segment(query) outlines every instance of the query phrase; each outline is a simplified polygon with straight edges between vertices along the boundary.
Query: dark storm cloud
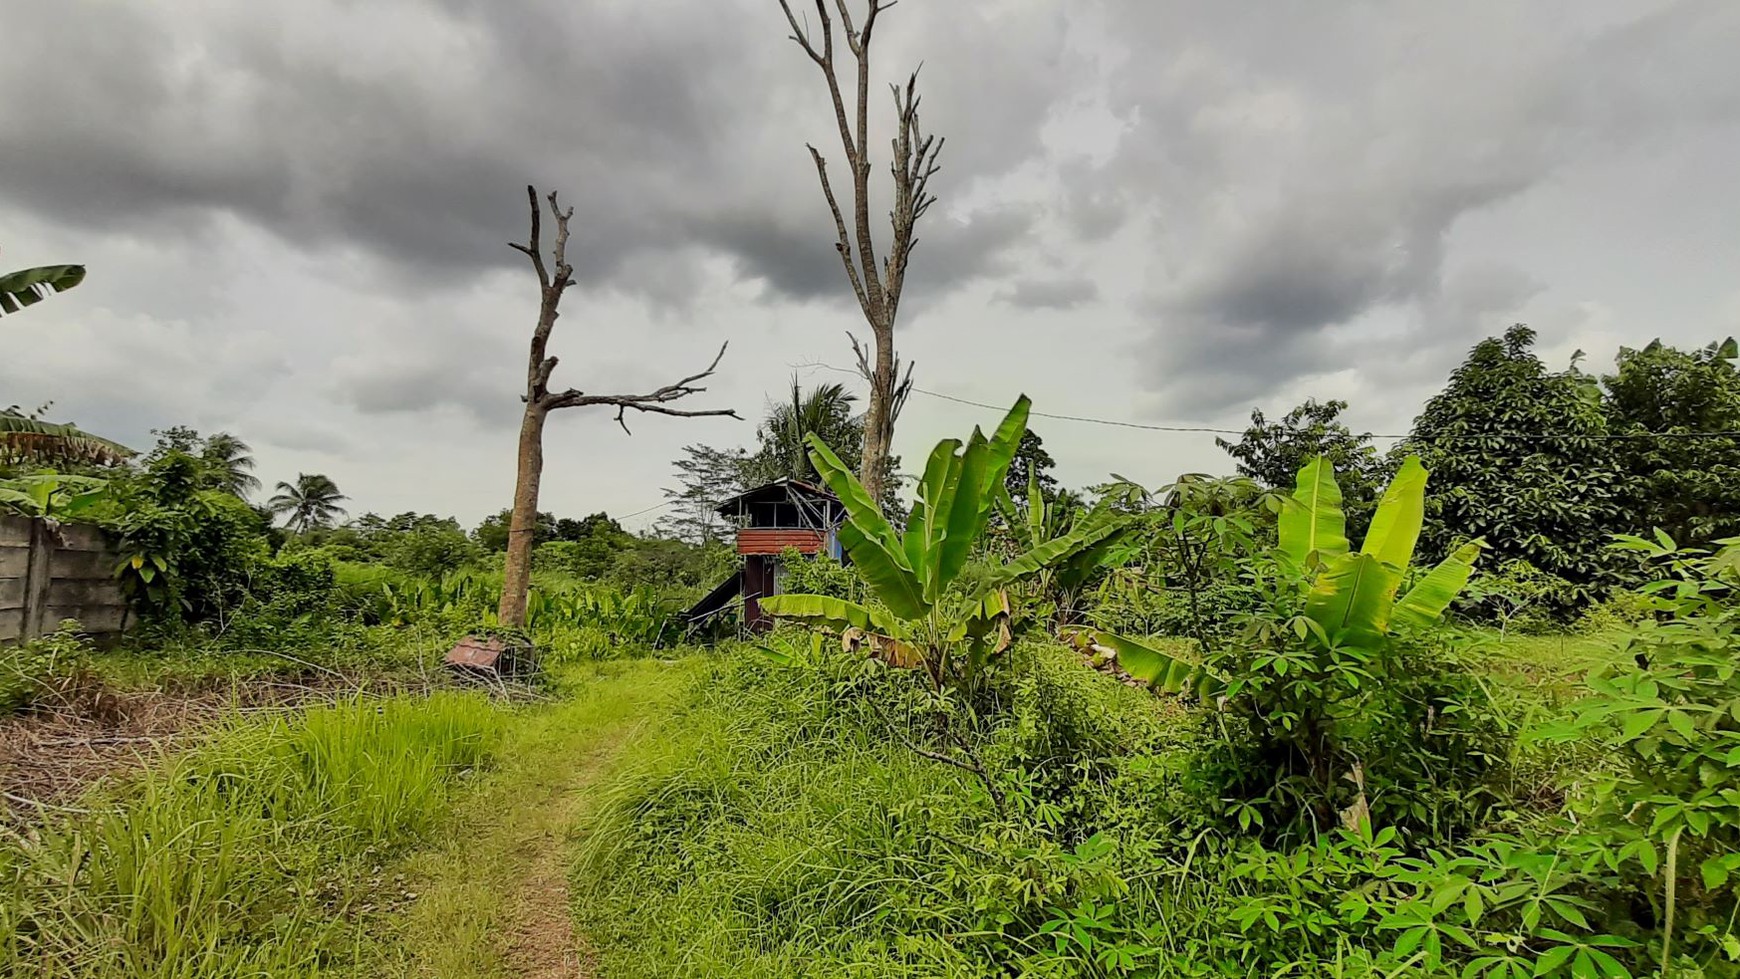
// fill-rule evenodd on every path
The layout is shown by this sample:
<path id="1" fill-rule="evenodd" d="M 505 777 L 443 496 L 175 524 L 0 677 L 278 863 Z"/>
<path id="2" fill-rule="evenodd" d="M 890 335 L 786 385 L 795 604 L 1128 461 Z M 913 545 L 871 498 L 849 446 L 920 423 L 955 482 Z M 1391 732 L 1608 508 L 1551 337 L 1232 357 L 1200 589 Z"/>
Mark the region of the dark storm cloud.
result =
<path id="1" fill-rule="evenodd" d="M 1638 22 L 1566 19 L 1580 7 L 1469 6 L 1423 14 L 1417 19 L 1374 18 L 1353 8 L 1298 8 L 1253 25 L 1247 18 L 1190 19 L 1190 46 L 1155 70 L 1141 60 L 1113 80 L 1114 110 L 1135 120 L 1101 175 L 1152 206 L 1160 244 L 1153 260 L 1153 285 L 1141 307 L 1153 322 L 1150 383 L 1166 410 L 1212 413 L 1249 402 L 1266 389 L 1343 364 L 1359 349 L 1338 340 L 1343 328 L 1380 309 L 1414 323 L 1419 343 L 1437 342 L 1455 305 L 1438 302 L 1449 274 L 1446 244 L 1457 224 L 1539 187 L 1567 166 L 1645 146 L 1681 125 L 1734 117 L 1735 61 L 1715 56 L 1711 35 L 1740 39 L 1740 7 L 1687 1 Z M 1121 8 L 1120 28 L 1133 48 L 1183 28 L 1179 4 Z M 1108 213 L 1079 192 L 1070 199 L 1075 225 L 1087 237 L 1106 234 Z M 1615 73 L 1610 51 L 1625 48 L 1633 73 Z"/>
<path id="2" fill-rule="evenodd" d="M 802 142 L 833 150 L 825 97 L 812 67 L 788 41 L 773 3 L 564 3 L 542 0 L 512 8 L 474 2 L 310 3 L 255 17 L 236 7 L 187 24 L 176 5 L 88 4 L 88 16 L 68 16 L 67 4 L 36 0 L 8 13 L 9 26 L 33 44 L 12 48 L 0 69 L 0 90 L 45 94 L 0 102 L 0 201 L 91 230 L 144 229 L 167 235 L 175 223 L 228 213 L 307 248 L 359 247 L 425 284 L 459 282 L 466 271 L 518 261 L 504 243 L 525 235 L 524 184 L 561 189 L 578 212 L 572 258 L 583 281 L 598 282 L 651 254 L 707 245 L 732 254 L 743 274 L 799 299 L 842 292 L 823 208 Z M 981 174 L 1013 166 L 1033 150 L 1046 92 L 1029 80 L 1033 104 L 1007 105 L 975 125 L 976 150 L 948 155 L 940 190 L 957 191 Z M 956 229 L 932 227 L 931 286 L 987 268 L 1018 229 L 995 218 Z M 943 36 L 972 27 L 952 13 L 940 21 Z M 974 79 L 970 58 L 939 80 Z M 901 71 L 907 58 L 891 46 L 883 70 Z M 667 274 L 657 284 L 669 296 L 686 291 Z M 940 120 L 963 116 L 931 95 Z"/>
<path id="3" fill-rule="evenodd" d="M 999 292 L 996 297 L 997 301 L 1021 308 L 1060 310 L 1071 309 L 1096 300 L 1099 296 L 1099 287 L 1090 278 L 1024 278 L 1016 281 Z"/>

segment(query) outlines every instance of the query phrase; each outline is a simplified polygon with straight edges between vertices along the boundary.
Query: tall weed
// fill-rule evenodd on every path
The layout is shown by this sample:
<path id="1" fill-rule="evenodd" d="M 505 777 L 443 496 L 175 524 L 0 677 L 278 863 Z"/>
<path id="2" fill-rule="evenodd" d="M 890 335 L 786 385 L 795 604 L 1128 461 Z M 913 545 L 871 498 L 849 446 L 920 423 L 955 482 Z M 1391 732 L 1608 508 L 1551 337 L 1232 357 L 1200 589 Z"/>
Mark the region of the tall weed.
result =
<path id="1" fill-rule="evenodd" d="M 0 885 L 0 972 L 18 975 L 112 977 L 311 976 L 343 956 L 346 914 L 368 899 L 365 865 L 425 834 L 440 817 L 446 783 L 486 761 L 500 729 L 500 715 L 475 695 L 444 693 L 424 699 L 357 700 L 262 722 L 236 722 L 201 750 L 170 760 L 117 798 L 92 800 L 89 812 L 47 823 L 3 850 Z"/>

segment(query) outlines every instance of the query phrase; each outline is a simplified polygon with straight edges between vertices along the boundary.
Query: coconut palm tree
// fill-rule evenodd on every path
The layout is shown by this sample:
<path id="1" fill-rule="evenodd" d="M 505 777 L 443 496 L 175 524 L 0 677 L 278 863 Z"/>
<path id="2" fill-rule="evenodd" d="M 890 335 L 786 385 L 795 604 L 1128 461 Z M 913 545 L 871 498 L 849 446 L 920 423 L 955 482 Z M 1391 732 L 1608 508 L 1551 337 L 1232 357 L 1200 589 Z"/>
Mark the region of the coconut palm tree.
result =
<path id="1" fill-rule="evenodd" d="M 794 376 L 791 384 L 789 401 L 771 406 L 758 434 L 761 447 L 748 465 L 747 481 L 752 484 L 784 477 L 812 481 L 820 480 L 808 455 L 807 437 L 813 433 L 837 453 L 852 454 L 857 452 L 864 435 L 864 417 L 855 412 L 857 397 L 839 384 L 824 385 L 804 391 Z"/>
<path id="2" fill-rule="evenodd" d="M 0 316 L 18 313 L 22 308 L 35 304 L 48 296 L 77 286 L 85 277 L 85 267 L 81 265 L 61 265 L 35 268 L 8 273 L 0 273 Z"/>
<path id="3" fill-rule="evenodd" d="M 275 494 L 266 504 L 273 514 L 288 515 L 285 526 L 299 532 L 332 525 L 336 517 L 347 512 L 337 504 L 347 499 L 329 477 L 321 474 L 299 474 L 295 483 L 279 482 Z"/>
<path id="4" fill-rule="evenodd" d="M 228 432 L 218 432 L 207 438 L 202 451 L 202 458 L 209 468 L 215 487 L 243 499 L 262 486 L 261 482 L 252 472 L 256 465 L 250 445 Z"/>
<path id="5" fill-rule="evenodd" d="M 0 410 L 0 465 L 114 465 L 134 455 L 134 450 L 115 442 L 82 430 L 71 424 L 46 422 L 22 411 L 16 405 Z"/>

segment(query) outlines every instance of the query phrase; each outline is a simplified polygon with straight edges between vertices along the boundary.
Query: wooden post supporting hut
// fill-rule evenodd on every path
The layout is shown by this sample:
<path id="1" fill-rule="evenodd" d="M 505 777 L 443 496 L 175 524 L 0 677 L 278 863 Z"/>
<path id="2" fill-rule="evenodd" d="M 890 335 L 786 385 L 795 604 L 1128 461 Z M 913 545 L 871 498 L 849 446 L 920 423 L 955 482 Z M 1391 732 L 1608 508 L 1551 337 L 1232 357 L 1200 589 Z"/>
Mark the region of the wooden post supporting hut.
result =
<path id="1" fill-rule="evenodd" d="M 781 479 L 747 491 L 718 505 L 715 512 L 737 525 L 736 548 L 743 561 L 743 569 L 690 609 L 685 618 L 694 625 L 723 612 L 741 594 L 745 629 L 763 632 L 772 627 L 772 618 L 761 611 L 759 598 L 780 593 L 781 555 L 789 549 L 808 555 L 824 554 L 837 561 L 843 558 L 837 531 L 846 514 L 843 504 L 828 490 L 800 480 Z"/>

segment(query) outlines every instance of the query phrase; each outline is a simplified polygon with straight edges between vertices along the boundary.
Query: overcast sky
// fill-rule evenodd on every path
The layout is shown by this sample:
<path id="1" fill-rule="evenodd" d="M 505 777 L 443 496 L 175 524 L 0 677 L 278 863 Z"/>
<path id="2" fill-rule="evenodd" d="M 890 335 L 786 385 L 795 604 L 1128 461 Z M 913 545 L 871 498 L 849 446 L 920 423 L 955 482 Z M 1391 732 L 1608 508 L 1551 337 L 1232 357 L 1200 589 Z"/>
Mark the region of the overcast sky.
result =
<path id="1" fill-rule="evenodd" d="M 0 404 L 55 401 L 55 416 L 140 447 L 170 424 L 234 432 L 255 446 L 265 482 L 327 472 L 364 512 L 433 511 L 471 522 L 509 503 L 525 351 L 538 300 L 531 272 L 505 242 L 525 237 L 525 184 L 559 190 L 574 206 L 579 275 L 557 330 L 558 384 L 593 392 L 646 390 L 699 368 L 728 339 L 717 381 L 692 407 L 734 407 L 752 420 L 797 370 L 810 382 L 848 378 L 804 365 L 851 363 L 845 330 L 861 331 L 804 142 L 838 153 L 817 70 L 789 40 L 776 0 L 276 0 L 8 0 L 0 104 L 0 267 L 84 261 L 86 284 L 0 324 Z M 1740 331 L 1740 10 L 1733 0 L 1393 3 L 1317 0 L 1255 4 L 1129 0 L 904 0 L 879 24 L 878 65 L 890 80 L 921 62 L 926 124 L 948 138 L 896 336 L 923 389 L 1003 405 L 1025 390 L 1041 411 L 1168 424 L 1238 425 L 1254 405 L 1276 415 L 1307 396 L 1348 398 L 1356 424 L 1400 432 L 1471 344 L 1517 320 L 1533 325 L 1552 364 L 1581 348 L 1602 369 L 1621 343 L 1700 343 Z M 560 412 L 547 430 L 546 510 L 624 514 L 657 504 L 682 444 L 748 442 L 754 422 L 641 416 L 625 437 L 607 410 Z M 1065 483 L 1087 485 L 1113 470 L 1157 485 L 1182 471 L 1230 469 L 1211 438 L 1038 420 Z M 996 413 L 915 394 L 895 446 L 908 460 Z"/>

